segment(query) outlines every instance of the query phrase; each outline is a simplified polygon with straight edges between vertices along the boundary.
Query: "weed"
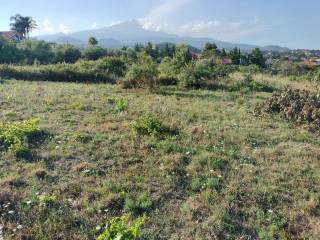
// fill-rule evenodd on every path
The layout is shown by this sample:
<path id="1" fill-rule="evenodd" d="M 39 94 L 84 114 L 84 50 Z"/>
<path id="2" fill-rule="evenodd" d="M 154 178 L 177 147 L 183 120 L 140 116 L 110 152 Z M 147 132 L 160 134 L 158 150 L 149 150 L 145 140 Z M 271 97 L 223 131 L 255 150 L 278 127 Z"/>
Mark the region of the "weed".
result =
<path id="1" fill-rule="evenodd" d="M 153 116 L 149 115 L 145 115 L 143 118 L 131 124 L 131 128 L 139 135 L 143 135 L 158 136 L 164 131 L 164 127 L 161 121 L 157 118 Z"/>
<path id="2" fill-rule="evenodd" d="M 118 112 L 123 112 L 127 110 L 128 106 L 128 101 L 124 99 L 119 99 L 118 101 L 117 99 L 116 108 Z"/>
<path id="3" fill-rule="evenodd" d="M 55 205 L 57 202 L 57 197 L 54 195 L 50 195 L 46 193 L 44 193 L 39 196 L 39 205 L 41 208 L 45 208 Z"/>
<path id="4" fill-rule="evenodd" d="M 130 222 L 129 219 L 130 215 L 122 215 L 124 216 L 112 218 L 106 222 L 105 228 L 103 232 L 97 239 L 98 240 L 138 240 L 141 235 L 141 227 L 146 219 L 144 217 L 140 217 Z"/>
<path id="5" fill-rule="evenodd" d="M 31 151 L 29 147 L 29 142 L 33 140 L 41 132 L 38 126 L 39 120 L 34 118 L 33 120 L 29 120 L 8 124 L 0 124 L 0 141 L 1 145 L 0 150 L 10 150 L 16 157 L 20 159 L 25 158 L 29 158 L 31 154 Z"/>

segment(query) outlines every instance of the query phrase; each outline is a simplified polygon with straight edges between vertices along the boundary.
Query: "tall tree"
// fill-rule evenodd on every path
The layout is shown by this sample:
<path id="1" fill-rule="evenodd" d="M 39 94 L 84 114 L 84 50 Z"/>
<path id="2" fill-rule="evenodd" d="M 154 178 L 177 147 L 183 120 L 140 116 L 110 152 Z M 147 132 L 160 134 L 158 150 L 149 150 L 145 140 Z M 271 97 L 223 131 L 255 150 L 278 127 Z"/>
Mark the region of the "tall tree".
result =
<path id="1" fill-rule="evenodd" d="M 32 32 L 32 30 L 36 29 L 38 26 L 35 21 L 35 20 L 31 19 L 33 18 L 28 16 L 27 17 L 23 17 L 23 24 L 25 28 L 26 36 L 26 37 L 29 41 L 30 37 L 30 32 Z"/>
<path id="2" fill-rule="evenodd" d="M 236 46 L 234 49 L 230 51 L 230 56 L 232 60 L 233 64 L 239 65 L 240 63 L 241 57 L 241 53 L 240 48 L 239 50 Z"/>
<path id="3" fill-rule="evenodd" d="M 253 49 L 249 55 L 249 63 L 251 64 L 255 64 L 260 67 L 265 67 L 265 59 L 263 55 L 263 54 L 259 48 L 254 48 L 256 49 Z"/>
<path id="4" fill-rule="evenodd" d="M 32 19 L 33 18 L 28 16 L 24 17 L 19 14 L 15 14 L 17 15 L 11 17 L 10 19 L 11 23 L 10 22 L 11 30 L 16 32 L 19 35 L 20 39 L 25 39 L 29 40 L 30 36 L 29 35 L 31 31 L 37 28 L 37 26 L 36 21 Z"/>
<path id="5" fill-rule="evenodd" d="M 89 47 L 90 46 L 94 46 L 98 45 L 98 40 L 96 38 L 92 37 L 91 36 L 88 40 Z"/>
<path id="6" fill-rule="evenodd" d="M 217 52 L 218 54 L 218 48 L 216 44 L 214 43 L 206 43 L 203 49 L 203 56 L 206 57 L 212 57 L 218 55 Z"/>

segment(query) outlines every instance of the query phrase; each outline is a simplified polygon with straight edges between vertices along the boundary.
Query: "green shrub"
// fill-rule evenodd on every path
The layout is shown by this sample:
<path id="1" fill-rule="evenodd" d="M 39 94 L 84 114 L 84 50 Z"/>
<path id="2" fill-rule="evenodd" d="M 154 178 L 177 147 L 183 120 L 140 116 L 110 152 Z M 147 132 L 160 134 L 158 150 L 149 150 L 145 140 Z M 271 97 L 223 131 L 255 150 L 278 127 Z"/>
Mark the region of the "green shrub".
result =
<path id="1" fill-rule="evenodd" d="M 54 51 L 55 53 L 56 62 L 63 63 L 63 62 L 68 63 L 74 63 L 81 58 L 81 51 L 77 48 L 76 48 L 71 45 L 68 44 L 64 45 L 58 45 Z"/>
<path id="2" fill-rule="evenodd" d="M 29 147 L 25 145 L 20 144 L 16 144 L 12 146 L 11 150 L 14 155 L 17 159 L 29 159 L 31 156 L 31 151 Z"/>
<path id="3" fill-rule="evenodd" d="M 237 85 L 235 88 L 236 88 L 236 90 L 246 89 L 250 91 L 265 92 L 273 92 L 274 90 L 274 88 L 265 84 L 261 83 L 258 82 L 254 80 L 251 74 L 245 74 L 243 78 Z"/>
<path id="4" fill-rule="evenodd" d="M 39 196 L 39 206 L 43 208 L 50 207 L 56 204 L 57 202 L 57 197 L 54 195 L 50 195 L 46 193 L 44 193 Z"/>
<path id="5" fill-rule="evenodd" d="M 197 78 L 195 74 L 195 67 L 193 63 L 191 63 L 186 66 L 186 67 L 182 69 L 178 76 L 178 81 L 179 85 L 186 88 L 191 87 L 200 87 L 200 79 Z"/>
<path id="6" fill-rule="evenodd" d="M 4 124 L 4 123 L 0 124 L 0 140 L 1 146 L 5 149 L 7 149 L 14 145 L 18 144 L 22 145 L 24 144 L 26 140 L 30 139 L 38 133 L 39 133 L 40 129 L 38 127 L 39 120 L 35 119 L 31 120 L 27 120 L 25 121 L 8 124 Z"/>
<path id="7" fill-rule="evenodd" d="M 123 82 L 123 87 L 126 88 L 144 88 L 144 87 L 148 88 L 152 91 L 154 89 L 156 85 L 157 71 L 157 66 L 156 64 L 151 57 L 144 52 L 140 52 L 142 53 L 139 53 L 138 62 L 130 66 Z"/>
<path id="8" fill-rule="evenodd" d="M 123 216 L 110 219 L 106 224 L 105 227 L 104 232 L 96 239 L 99 240 L 136 240 L 140 238 L 141 234 L 141 226 L 142 226 L 144 222 L 144 218 L 140 217 L 136 219 L 131 222 L 129 220 L 129 215 L 123 215 Z"/>
<path id="9" fill-rule="evenodd" d="M 54 62 L 55 58 L 55 56 L 53 52 L 50 44 L 46 42 L 45 41 L 32 39 L 33 40 L 24 41 L 19 44 L 18 48 L 22 50 L 24 53 L 24 61 L 23 59 L 24 64 L 33 64 L 36 62 L 43 64 L 46 64 Z"/>
<path id="10" fill-rule="evenodd" d="M 120 99 L 116 102 L 118 103 L 116 105 L 117 111 L 121 112 L 125 111 L 128 107 L 128 101 L 124 99 Z"/>
<path id="11" fill-rule="evenodd" d="M 159 75 L 158 80 L 160 85 L 171 85 L 176 84 L 178 80 L 177 77 L 177 73 L 176 69 L 173 64 L 172 58 L 168 57 L 164 57 L 158 67 L 159 73 Z"/>
<path id="12" fill-rule="evenodd" d="M 62 82 L 105 82 L 114 83 L 115 81 L 111 78 L 109 74 L 100 71 L 95 68 L 92 68 L 92 64 L 86 65 L 82 62 L 78 63 L 72 64 L 54 64 L 50 65 L 28 66 L 20 66 L 4 65 L 0 65 L 0 77 L 5 78 L 23 80 L 42 80 Z"/>
<path id="13" fill-rule="evenodd" d="M 31 151 L 29 147 L 29 141 L 33 140 L 40 132 L 38 125 L 39 120 L 30 120 L 8 124 L 0 124 L 0 151 L 5 151 L 9 150 L 13 153 L 16 158 L 21 159 L 28 159 L 31 155 Z"/>
<path id="14" fill-rule="evenodd" d="M 106 50 L 100 47 L 94 46 L 90 46 L 84 50 L 83 55 L 86 60 L 96 60 L 106 56 Z"/>
<path id="15" fill-rule="evenodd" d="M 113 74 L 120 77 L 124 75 L 126 70 L 126 65 L 124 61 L 121 58 L 117 57 L 106 57 L 101 59 L 100 59 L 94 64 L 96 64 L 99 71 L 102 71 L 109 74 Z"/>
<path id="16" fill-rule="evenodd" d="M 159 119 L 155 117 L 150 115 L 146 115 L 141 119 L 131 124 L 131 128 L 138 134 L 141 135 L 148 135 L 157 136 L 161 134 L 164 130 L 164 127 L 162 123 Z"/>

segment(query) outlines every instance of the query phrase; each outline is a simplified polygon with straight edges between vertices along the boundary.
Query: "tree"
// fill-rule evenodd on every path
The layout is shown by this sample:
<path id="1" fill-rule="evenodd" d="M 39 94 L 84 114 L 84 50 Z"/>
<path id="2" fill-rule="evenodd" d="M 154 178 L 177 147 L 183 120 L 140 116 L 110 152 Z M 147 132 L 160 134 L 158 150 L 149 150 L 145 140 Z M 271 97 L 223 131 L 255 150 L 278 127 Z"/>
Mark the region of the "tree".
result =
<path id="1" fill-rule="evenodd" d="M 52 51 L 51 45 L 50 44 L 43 41 L 34 40 L 30 40 L 19 44 L 19 48 L 25 53 L 25 63 L 29 64 L 33 64 L 36 60 L 43 64 L 52 63 L 54 60 L 54 54 Z"/>
<path id="2" fill-rule="evenodd" d="M 24 56 L 22 50 L 18 49 L 14 43 L 6 41 L 4 38 L 3 40 L 0 36 L 0 64 L 18 63 L 21 62 Z"/>
<path id="3" fill-rule="evenodd" d="M 31 31 L 37 28 L 37 24 L 36 23 L 32 18 L 33 17 L 26 16 L 28 17 L 24 17 L 19 14 L 15 14 L 17 15 L 11 17 L 10 19 L 11 23 L 10 22 L 11 30 L 16 32 L 20 37 L 20 39 L 30 40 L 29 39 L 29 35 Z"/>
<path id="4" fill-rule="evenodd" d="M 86 48 L 83 53 L 85 59 L 88 60 L 96 60 L 105 56 L 106 56 L 107 53 L 106 50 L 100 47 L 95 46 L 91 46 L 87 48 Z"/>
<path id="5" fill-rule="evenodd" d="M 239 50 L 236 46 L 234 49 L 230 51 L 230 56 L 232 60 L 232 63 L 236 65 L 239 65 L 241 61 L 241 53 L 240 48 Z"/>
<path id="6" fill-rule="evenodd" d="M 206 43 L 203 50 L 203 56 L 206 57 L 212 57 L 216 55 L 217 54 L 217 50 L 218 48 L 216 44 L 214 43 Z"/>
<path id="7" fill-rule="evenodd" d="M 125 78 L 123 82 L 123 87 L 126 88 L 139 88 L 146 87 L 150 90 L 155 90 L 153 89 L 157 86 L 156 79 L 158 74 L 157 65 L 151 56 L 150 56 L 143 51 L 138 54 L 138 58 L 137 62 L 131 65 L 128 70 L 126 74 Z"/>
<path id="8" fill-rule="evenodd" d="M 60 45 L 55 48 L 56 62 L 59 62 L 74 63 L 79 59 L 81 58 L 81 51 L 71 45 L 65 44 L 67 45 Z"/>
<path id="9" fill-rule="evenodd" d="M 265 60 L 263 55 L 260 49 L 258 48 L 254 48 L 256 49 L 253 49 L 251 53 L 250 53 L 248 57 L 249 61 L 250 64 L 254 64 L 260 67 L 264 68 L 265 66 Z"/>
<path id="10" fill-rule="evenodd" d="M 175 53 L 173 58 L 173 62 L 174 66 L 178 69 L 180 69 L 187 66 L 191 61 L 192 60 L 192 56 L 188 47 L 189 46 L 183 45 L 178 45 L 175 50 Z"/>
<path id="11" fill-rule="evenodd" d="M 94 46 L 98 45 L 98 40 L 96 38 L 92 37 L 91 36 L 88 40 L 88 45 L 90 46 Z"/>

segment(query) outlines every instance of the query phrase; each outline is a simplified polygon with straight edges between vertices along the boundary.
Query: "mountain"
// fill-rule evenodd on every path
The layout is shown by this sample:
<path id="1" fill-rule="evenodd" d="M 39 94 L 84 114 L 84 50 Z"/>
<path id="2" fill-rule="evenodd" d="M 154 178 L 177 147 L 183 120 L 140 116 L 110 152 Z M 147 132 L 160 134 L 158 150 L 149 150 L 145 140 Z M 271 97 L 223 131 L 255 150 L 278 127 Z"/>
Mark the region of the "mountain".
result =
<path id="1" fill-rule="evenodd" d="M 215 42 L 219 48 L 224 48 L 228 50 L 237 47 L 244 51 L 248 51 L 260 46 L 246 44 L 234 43 L 230 43 L 208 38 L 182 37 L 174 34 L 170 34 L 162 32 L 146 30 L 138 21 L 132 20 L 108 27 L 66 34 L 60 33 L 52 35 L 38 36 L 37 38 L 48 42 L 67 43 L 80 47 L 85 47 L 90 36 L 99 39 L 99 45 L 106 48 L 119 48 L 125 46 L 133 47 L 137 43 L 144 43 L 151 42 L 157 44 L 166 42 L 176 44 L 182 43 L 190 45 L 196 48 L 200 49 L 208 42 Z M 278 50 L 283 48 L 276 46 L 272 46 L 273 48 Z"/>
<path id="2" fill-rule="evenodd" d="M 276 45 L 267 45 L 269 46 L 265 46 L 262 48 L 264 51 L 275 52 L 286 52 L 290 51 L 290 49 L 285 47 L 281 47 Z"/>

